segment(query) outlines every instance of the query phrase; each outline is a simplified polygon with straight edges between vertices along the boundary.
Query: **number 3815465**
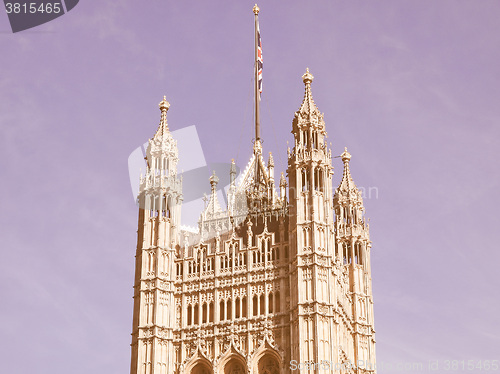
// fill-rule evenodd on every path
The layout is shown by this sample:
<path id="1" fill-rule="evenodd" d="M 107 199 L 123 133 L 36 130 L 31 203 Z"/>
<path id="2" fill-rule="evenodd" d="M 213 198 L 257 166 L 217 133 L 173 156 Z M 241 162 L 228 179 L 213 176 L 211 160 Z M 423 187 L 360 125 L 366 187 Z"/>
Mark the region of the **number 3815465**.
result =
<path id="1" fill-rule="evenodd" d="M 18 14 L 22 13 L 24 14 L 47 13 L 53 13 L 57 14 L 62 11 L 60 2 L 55 2 L 53 3 L 44 3 L 40 4 L 34 3 L 5 3 L 6 11 L 9 14 L 13 13 Z"/>

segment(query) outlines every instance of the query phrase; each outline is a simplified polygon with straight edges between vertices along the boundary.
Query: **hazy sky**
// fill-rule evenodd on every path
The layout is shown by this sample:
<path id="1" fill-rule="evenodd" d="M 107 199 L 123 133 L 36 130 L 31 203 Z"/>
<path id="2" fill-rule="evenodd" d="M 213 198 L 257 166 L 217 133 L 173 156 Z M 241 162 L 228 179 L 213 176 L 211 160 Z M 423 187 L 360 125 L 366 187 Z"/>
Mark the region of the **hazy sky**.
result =
<path id="1" fill-rule="evenodd" d="M 0 14 L 0 117 L 1 203 L 0 323 L 2 373 L 125 373 L 129 372 L 137 208 L 132 201 L 127 162 L 130 153 L 154 134 L 159 121 L 158 103 L 165 94 L 171 105 L 167 118 L 173 131 L 195 124 L 207 163 L 230 162 L 232 157 L 243 168 L 251 154 L 252 119 L 253 1 L 121 1 L 83 1 L 71 12 L 45 25 L 12 35 L 5 12 Z M 264 152 L 273 151 L 277 174 L 286 168 L 286 141 L 291 141 L 291 121 L 303 98 L 302 74 L 308 66 L 315 77 L 312 85 L 314 100 L 324 114 L 333 154 L 339 155 L 346 145 L 352 155 L 351 168 L 356 184 L 372 191 L 365 201 L 372 242 L 372 264 L 378 363 L 385 366 L 379 373 L 405 371 L 387 368 L 400 363 L 421 363 L 425 368 L 411 372 L 436 372 L 426 368 L 429 360 L 438 359 L 443 373 L 445 360 L 500 360 L 500 296 L 498 231 L 500 131 L 500 1 L 398 1 L 356 0 L 311 2 L 289 1 L 261 1 L 260 25 L 264 55 L 262 117 Z M 335 159 L 334 185 L 341 181 L 341 160 Z"/>

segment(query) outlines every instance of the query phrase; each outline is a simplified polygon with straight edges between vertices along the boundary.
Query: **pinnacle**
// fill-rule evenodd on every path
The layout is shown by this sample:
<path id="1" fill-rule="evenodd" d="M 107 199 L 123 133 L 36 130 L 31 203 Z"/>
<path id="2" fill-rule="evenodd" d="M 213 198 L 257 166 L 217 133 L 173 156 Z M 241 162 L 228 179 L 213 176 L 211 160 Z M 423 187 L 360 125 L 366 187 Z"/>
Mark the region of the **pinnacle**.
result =
<path id="1" fill-rule="evenodd" d="M 336 191 L 336 192 L 348 193 L 353 192 L 357 193 L 358 190 L 354 182 L 350 171 L 349 162 L 351 158 L 351 154 L 347 151 L 346 147 L 344 151 L 341 155 L 342 159 L 344 163 L 344 168 L 342 181 Z"/>
<path id="2" fill-rule="evenodd" d="M 274 160 L 271 152 L 269 152 L 268 168 L 269 167 L 274 167 Z"/>
<path id="3" fill-rule="evenodd" d="M 169 134 L 169 130 L 167 120 L 167 113 L 169 109 L 170 105 L 170 103 L 166 100 L 166 96 L 164 96 L 162 101 L 159 104 L 159 108 L 161 111 L 161 118 L 159 126 L 156 133 L 153 139 L 157 139 L 161 140 Z"/>
<path id="4" fill-rule="evenodd" d="M 231 160 L 230 173 L 235 174 L 236 174 L 236 167 L 234 159 Z"/>
<path id="5" fill-rule="evenodd" d="M 215 215 L 222 212 L 217 196 L 217 185 L 219 181 L 219 179 L 216 175 L 214 170 L 213 173 L 209 180 L 211 185 L 211 192 L 209 200 L 208 205 L 204 211 L 205 219 L 210 219 L 214 217 L 214 215 Z"/>
<path id="6" fill-rule="evenodd" d="M 280 182 L 280 186 L 282 186 L 286 187 L 286 180 L 283 172 L 281 172 Z"/>
<path id="7" fill-rule="evenodd" d="M 305 74 L 301 77 L 305 85 L 305 92 L 303 101 L 299 110 L 299 113 L 311 114 L 316 111 L 319 111 L 315 104 L 312 96 L 311 87 L 311 83 L 314 78 L 312 74 L 310 74 L 308 67 Z"/>
<path id="8" fill-rule="evenodd" d="M 215 170 L 214 170 L 212 175 L 209 180 L 210 180 L 210 185 L 211 183 L 212 190 L 216 189 L 216 187 L 219 181 L 219 179 L 216 175 Z"/>

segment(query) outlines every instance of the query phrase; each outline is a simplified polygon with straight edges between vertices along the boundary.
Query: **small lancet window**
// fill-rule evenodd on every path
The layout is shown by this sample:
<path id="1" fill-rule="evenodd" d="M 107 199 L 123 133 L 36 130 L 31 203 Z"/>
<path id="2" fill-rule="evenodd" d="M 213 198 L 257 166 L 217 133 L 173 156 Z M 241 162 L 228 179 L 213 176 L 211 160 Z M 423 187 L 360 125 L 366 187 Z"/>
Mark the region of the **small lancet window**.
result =
<path id="1" fill-rule="evenodd" d="M 225 305 L 224 300 L 221 300 L 220 305 L 220 320 L 223 321 L 225 320 Z"/>
<path id="2" fill-rule="evenodd" d="M 207 304 L 205 303 L 203 303 L 202 310 L 202 323 L 206 323 L 207 321 Z"/>
<path id="3" fill-rule="evenodd" d="M 209 322 L 214 322 L 214 313 L 213 315 L 214 306 L 213 302 L 210 302 L 209 307 Z"/>
<path id="4" fill-rule="evenodd" d="M 193 324 L 199 324 L 199 305 L 197 304 L 195 304 L 194 309 L 194 319 Z"/>
<path id="5" fill-rule="evenodd" d="M 190 304 L 187 309 L 187 324 L 188 326 L 192 324 L 192 307 Z"/>
<path id="6" fill-rule="evenodd" d="M 308 190 L 308 186 L 307 173 L 305 169 L 301 169 L 302 181 L 302 191 L 306 191 Z"/>
<path id="7" fill-rule="evenodd" d="M 268 298 L 268 309 L 270 314 L 274 313 L 273 312 L 273 293 L 271 293 L 273 292 L 269 293 Z"/>
<path id="8" fill-rule="evenodd" d="M 237 297 L 235 300 L 235 318 L 240 318 L 240 299 Z"/>
<path id="9" fill-rule="evenodd" d="M 241 313 L 243 318 L 246 318 L 247 316 L 247 299 L 245 295 L 242 299 L 242 313 Z"/>

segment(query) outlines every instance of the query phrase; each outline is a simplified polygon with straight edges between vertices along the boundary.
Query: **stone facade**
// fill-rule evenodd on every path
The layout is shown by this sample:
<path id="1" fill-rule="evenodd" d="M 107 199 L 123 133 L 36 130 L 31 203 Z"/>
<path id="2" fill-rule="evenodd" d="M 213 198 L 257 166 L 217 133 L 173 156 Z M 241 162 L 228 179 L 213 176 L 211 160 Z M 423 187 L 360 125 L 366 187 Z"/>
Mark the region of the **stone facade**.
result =
<path id="1" fill-rule="evenodd" d="M 287 178 L 282 174 L 276 189 L 272 155 L 264 162 L 261 140 L 257 139 L 247 167 L 237 181 L 234 163 L 231 169 L 227 208 L 222 209 L 217 198 L 217 175 L 210 178 L 212 193 L 204 211 L 200 215 L 198 233 L 181 229 L 182 182 L 177 173 L 178 152 L 176 143 L 169 131 L 167 121 L 168 102 L 164 99 L 160 104 L 161 116 L 160 125 L 147 150 L 147 170 L 140 183 L 138 237 L 135 276 L 131 374 L 251 374 L 318 373 L 375 373 L 375 338 L 371 281 L 369 228 L 365 219 L 361 193 L 354 184 L 349 168 L 350 156 L 346 149 L 342 155 L 344 170 L 340 185 L 334 190 L 332 186 L 333 171 L 331 150 L 327 148 L 325 122 L 313 100 L 311 92 L 312 75 L 307 71 L 302 78 L 305 85 L 304 99 L 292 122 L 294 145 L 288 152 Z"/>

